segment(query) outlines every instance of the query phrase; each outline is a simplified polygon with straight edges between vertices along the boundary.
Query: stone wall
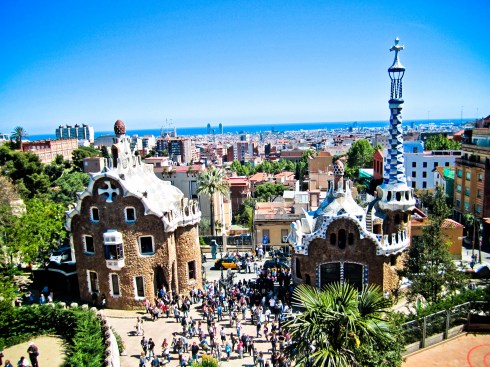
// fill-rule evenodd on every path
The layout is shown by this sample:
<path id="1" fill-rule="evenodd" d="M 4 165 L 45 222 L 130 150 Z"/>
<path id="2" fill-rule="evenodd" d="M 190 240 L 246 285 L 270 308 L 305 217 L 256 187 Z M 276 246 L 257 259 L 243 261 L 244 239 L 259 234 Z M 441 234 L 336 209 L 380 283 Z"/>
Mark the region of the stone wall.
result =
<path id="1" fill-rule="evenodd" d="M 198 228 L 196 224 L 195 226 L 178 227 L 175 232 L 176 244 L 177 271 L 178 283 L 178 291 L 182 294 L 188 294 L 192 287 L 202 288 L 202 266 L 201 255 L 198 236 Z M 194 279 L 189 279 L 189 263 L 193 261 L 194 263 L 194 268 L 195 274 Z"/>
<path id="2" fill-rule="evenodd" d="M 179 230 L 173 233 L 166 233 L 161 219 L 154 215 L 145 215 L 144 206 L 138 198 L 131 196 L 115 196 L 112 202 L 107 202 L 105 196 L 97 196 L 98 188 L 105 187 L 104 181 L 110 181 L 113 188 L 119 188 L 120 192 L 124 192 L 116 181 L 105 178 L 101 178 L 94 183 L 94 196 L 88 196 L 82 199 L 81 214 L 72 219 L 72 232 L 80 290 L 80 297 L 83 301 L 91 302 L 93 296 L 89 290 L 88 274 L 89 270 L 97 272 L 99 289 L 99 302 L 102 295 L 106 295 L 108 308 L 129 309 L 142 309 L 142 299 L 136 298 L 135 276 L 144 276 L 145 296 L 152 301 L 161 282 L 170 290 L 179 285 L 185 289 L 189 287 L 174 277 L 184 275 L 187 268 L 187 262 L 172 275 L 172 263 L 185 260 L 190 256 L 195 257 L 199 248 L 197 234 L 197 225 L 187 227 L 185 231 Z M 114 229 L 123 234 L 124 259 L 125 265 L 119 270 L 112 270 L 107 267 L 104 250 L 103 235 L 108 229 Z M 141 255 L 139 248 L 139 236 L 153 236 L 154 248 L 154 255 Z M 92 235 L 94 240 L 95 254 L 84 253 L 83 235 Z M 110 274 L 115 274 L 119 275 L 120 296 L 114 296 L 111 291 Z M 125 222 L 125 207 L 134 207 L 136 211 L 136 221 L 132 223 Z M 97 223 L 90 220 L 90 207 L 98 207 L 100 219 Z M 201 255 L 197 256 L 196 271 L 199 287 L 201 279 Z M 174 246 L 189 247 L 188 256 L 185 251 L 177 252 Z M 180 234 L 184 235 L 183 239 L 174 238 Z M 179 255 L 184 260 L 179 260 Z"/>
<path id="3" fill-rule="evenodd" d="M 322 264 L 332 262 L 349 262 L 358 263 L 368 267 L 368 282 L 379 285 L 385 291 L 391 291 L 397 284 L 398 278 L 396 274 L 395 267 L 390 265 L 391 261 L 396 262 L 400 267 L 399 255 L 394 256 L 393 258 L 376 255 L 376 246 L 373 240 L 367 238 L 361 239 L 358 228 L 350 219 L 339 218 L 331 223 L 328 228 L 325 239 L 316 239 L 309 244 L 308 255 L 302 255 L 294 254 L 292 259 L 293 277 L 293 281 L 297 284 L 306 282 L 306 274 L 310 279 L 310 285 L 316 285 L 316 269 Z M 353 243 L 350 245 L 348 240 L 344 249 L 339 248 L 338 244 L 330 244 L 330 234 L 334 233 L 337 235 L 340 229 L 344 229 L 347 234 L 353 233 Z M 302 278 L 300 279 L 296 277 L 296 258 L 300 263 L 300 267 Z"/>

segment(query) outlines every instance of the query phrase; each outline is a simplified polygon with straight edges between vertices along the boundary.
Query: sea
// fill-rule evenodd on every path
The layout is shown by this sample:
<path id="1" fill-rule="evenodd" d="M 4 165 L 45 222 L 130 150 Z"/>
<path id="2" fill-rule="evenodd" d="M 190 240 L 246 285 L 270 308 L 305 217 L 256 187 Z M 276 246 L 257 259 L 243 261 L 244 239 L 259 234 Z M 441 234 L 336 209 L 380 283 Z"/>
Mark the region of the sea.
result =
<path id="1" fill-rule="evenodd" d="M 223 123 L 223 130 L 224 134 L 252 134 L 270 132 L 282 132 L 297 131 L 320 130 L 350 130 L 355 129 L 359 130 L 379 128 L 388 128 L 389 123 L 386 119 L 381 121 L 361 121 L 339 122 L 309 122 L 274 124 L 227 125 Z M 447 119 L 442 119 L 438 120 L 430 120 L 430 124 L 427 120 L 412 120 L 403 122 L 404 127 L 424 127 L 428 128 L 435 127 L 459 127 L 460 125 L 473 120 Z M 132 136 L 135 135 L 141 136 L 148 135 L 160 136 L 168 132 L 173 132 L 173 129 L 155 128 L 147 129 L 127 130 L 126 135 Z M 195 127 L 177 127 L 177 136 L 186 136 L 207 135 L 207 125 Z M 28 140 L 55 139 L 54 127 L 53 134 L 47 134 L 29 135 Z M 114 131 L 94 131 L 95 138 L 105 135 L 113 135 Z M 219 129 L 217 125 L 211 127 L 211 133 L 219 134 Z"/>

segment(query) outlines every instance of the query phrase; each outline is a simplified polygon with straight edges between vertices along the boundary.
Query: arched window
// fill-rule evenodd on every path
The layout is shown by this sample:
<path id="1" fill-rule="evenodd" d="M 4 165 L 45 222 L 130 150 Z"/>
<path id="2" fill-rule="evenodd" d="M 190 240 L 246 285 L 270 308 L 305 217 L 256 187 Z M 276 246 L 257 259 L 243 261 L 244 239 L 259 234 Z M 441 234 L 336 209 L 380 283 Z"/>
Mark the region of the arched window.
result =
<path id="1" fill-rule="evenodd" d="M 391 191 L 389 191 L 387 195 L 387 201 L 391 201 L 392 195 Z"/>
<path id="2" fill-rule="evenodd" d="M 400 224 L 400 215 L 398 214 L 396 214 L 394 220 L 394 221 L 396 225 Z"/>
<path id="3" fill-rule="evenodd" d="M 344 229 L 340 229 L 338 233 L 339 238 L 338 239 L 338 246 L 340 249 L 344 249 L 346 246 L 346 232 Z"/>
<path id="4" fill-rule="evenodd" d="M 331 233 L 330 238 L 330 244 L 332 245 L 336 245 L 336 240 L 337 242 L 336 235 L 335 233 Z"/>
<path id="5" fill-rule="evenodd" d="M 402 192 L 397 191 L 396 194 L 396 199 L 397 201 L 401 201 L 401 196 L 402 198 L 401 193 Z"/>

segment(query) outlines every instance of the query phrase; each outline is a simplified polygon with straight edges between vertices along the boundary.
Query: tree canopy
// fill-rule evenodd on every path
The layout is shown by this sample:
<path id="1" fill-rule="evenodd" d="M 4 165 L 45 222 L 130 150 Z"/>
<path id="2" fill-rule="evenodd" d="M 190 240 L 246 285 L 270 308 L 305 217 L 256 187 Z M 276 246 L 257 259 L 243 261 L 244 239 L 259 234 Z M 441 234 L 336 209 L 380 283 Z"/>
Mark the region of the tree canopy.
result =
<path id="1" fill-rule="evenodd" d="M 288 187 L 282 184 L 271 183 L 270 182 L 262 184 L 256 186 L 254 192 L 254 197 L 258 200 L 256 201 L 265 202 L 273 201 L 277 198 L 283 195 L 284 191 L 288 189 Z"/>
<path id="2" fill-rule="evenodd" d="M 22 149 L 22 140 L 28 137 L 28 134 L 26 130 L 21 126 L 16 126 L 13 130 L 11 134 L 11 139 L 13 139 L 16 143 L 16 148 L 21 149 Z"/>
<path id="3" fill-rule="evenodd" d="M 211 216 L 210 220 L 211 228 L 211 234 L 215 236 L 214 206 L 214 195 L 219 193 L 225 196 L 227 196 L 229 192 L 229 186 L 228 181 L 225 180 L 225 176 L 224 171 L 213 166 L 209 166 L 207 170 L 199 173 L 197 180 L 197 195 L 204 195 L 210 197 L 210 212 Z"/>
<path id="4" fill-rule="evenodd" d="M 425 150 L 457 150 L 461 149 L 461 143 L 448 138 L 443 136 L 442 134 L 437 134 L 439 135 L 433 135 L 428 138 L 425 142 Z"/>
<path id="5" fill-rule="evenodd" d="M 79 148 L 73 151 L 72 154 L 72 163 L 74 167 L 74 169 L 83 172 L 84 169 L 83 164 L 83 158 L 102 156 L 102 152 L 97 149 L 95 149 L 91 147 L 79 147 Z"/>
<path id="6" fill-rule="evenodd" d="M 348 157 L 347 160 L 346 174 L 351 177 L 357 177 L 359 174 L 359 168 L 372 168 L 373 161 L 373 157 L 375 150 L 371 145 L 369 141 L 365 139 L 360 139 L 353 142 L 347 154 Z"/>
<path id="7" fill-rule="evenodd" d="M 397 327 L 389 318 L 390 301 L 384 298 L 377 286 L 369 286 L 359 292 L 348 283 L 334 283 L 326 286 L 321 290 L 305 285 L 299 285 L 295 290 L 293 296 L 293 305 L 303 310 L 285 323 L 285 330 L 291 334 L 292 343 L 286 347 L 285 354 L 299 367 L 313 366 L 326 367 L 369 366 L 400 366 L 402 361 L 401 354 L 401 344 Z"/>
<path id="8" fill-rule="evenodd" d="M 459 289 L 464 279 L 464 275 L 458 271 L 449 252 L 449 246 L 445 237 L 442 231 L 442 223 L 450 215 L 450 210 L 447 206 L 442 188 L 438 187 L 434 195 L 432 207 L 429 216 L 427 225 L 423 228 L 423 232 L 421 238 L 413 238 L 412 244 L 409 250 L 404 269 L 400 274 L 407 278 L 411 283 L 408 294 L 410 300 L 416 299 L 419 295 L 424 297 L 430 303 L 434 303 L 438 301 L 443 294 L 450 294 Z"/>

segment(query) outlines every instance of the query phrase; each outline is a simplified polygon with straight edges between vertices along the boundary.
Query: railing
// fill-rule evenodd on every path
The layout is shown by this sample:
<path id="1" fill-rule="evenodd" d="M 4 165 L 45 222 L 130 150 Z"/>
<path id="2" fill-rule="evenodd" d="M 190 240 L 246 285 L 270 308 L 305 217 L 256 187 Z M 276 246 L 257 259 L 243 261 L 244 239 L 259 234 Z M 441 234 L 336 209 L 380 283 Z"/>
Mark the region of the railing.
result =
<path id="1" fill-rule="evenodd" d="M 227 239 L 227 244 L 228 246 L 245 247 L 251 247 L 252 245 L 252 237 L 250 236 L 228 236 Z"/>
<path id="2" fill-rule="evenodd" d="M 402 327 L 405 340 L 405 354 L 409 354 L 418 350 L 432 345 L 470 330 L 477 329 L 484 329 L 483 325 L 490 329 L 490 303 L 486 302 L 468 302 L 456 306 L 448 310 L 445 310 L 402 324 Z"/>

